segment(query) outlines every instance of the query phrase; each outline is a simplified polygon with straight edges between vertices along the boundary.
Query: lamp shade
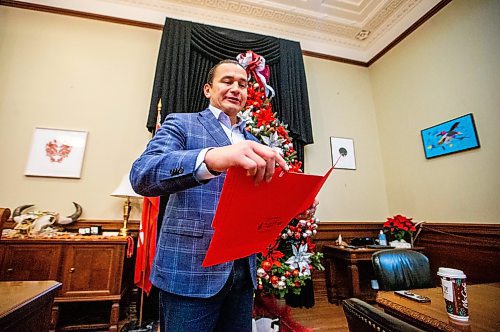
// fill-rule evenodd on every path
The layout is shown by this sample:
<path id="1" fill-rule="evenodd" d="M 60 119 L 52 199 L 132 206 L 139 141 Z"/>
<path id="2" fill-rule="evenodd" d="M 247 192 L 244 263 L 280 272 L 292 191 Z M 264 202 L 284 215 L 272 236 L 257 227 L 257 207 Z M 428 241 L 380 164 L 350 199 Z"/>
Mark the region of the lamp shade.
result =
<path id="1" fill-rule="evenodd" d="M 126 174 L 122 179 L 119 185 L 111 194 L 111 196 L 127 198 L 128 197 L 142 197 L 142 196 L 136 193 L 133 189 L 130 183 L 129 176 L 129 174 Z"/>

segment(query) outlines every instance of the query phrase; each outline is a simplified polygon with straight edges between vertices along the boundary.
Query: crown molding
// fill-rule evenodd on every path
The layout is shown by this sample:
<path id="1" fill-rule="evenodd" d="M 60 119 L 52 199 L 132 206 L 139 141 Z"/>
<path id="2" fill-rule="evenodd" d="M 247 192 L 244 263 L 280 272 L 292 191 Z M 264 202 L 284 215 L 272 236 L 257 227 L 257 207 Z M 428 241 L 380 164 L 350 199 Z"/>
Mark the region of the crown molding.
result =
<path id="1" fill-rule="evenodd" d="M 28 1 L 2 0 L 0 5 L 78 17 L 161 30 L 166 16 L 174 18 L 267 35 L 300 41 L 304 55 L 339 62 L 366 67 L 372 64 L 450 2 L 452 0 L 385 0 L 376 2 L 378 7 L 370 0 L 360 0 L 356 2 L 334 1 L 319 1 L 322 5 L 337 4 L 332 10 L 343 10 L 345 18 L 351 17 L 356 13 L 361 15 L 359 23 L 348 26 L 347 19 L 334 21 L 331 17 L 313 17 L 313 13 L 301 7 L 290 13 L 290 6 L 276 7 L 276 3 L 284 0 L 273 0 L 274 8 L 268 8 L 270 1 L 256 0 L 239 1 L 235 0 L 90 0 L 83 1 L 69 0 L 32 0 Z"/>

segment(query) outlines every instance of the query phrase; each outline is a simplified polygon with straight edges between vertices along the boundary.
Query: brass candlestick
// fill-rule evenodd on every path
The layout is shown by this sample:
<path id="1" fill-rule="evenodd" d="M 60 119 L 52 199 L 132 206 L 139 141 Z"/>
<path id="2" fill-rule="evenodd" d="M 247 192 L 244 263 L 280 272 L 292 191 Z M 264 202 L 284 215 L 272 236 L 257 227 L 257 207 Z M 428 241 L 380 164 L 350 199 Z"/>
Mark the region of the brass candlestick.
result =
<path id="1" fill-rule="evenodd" d="M 119 235 L 124 236 L 128 236 L 128 232 L 127 225 L 129 219 L 131 207 L 130 198 L 131 197 L 127 196 L 123 207 L 123 226 L 124 227 L 120 228 Z"/>
<path id="2" fill-rule="evenodd" d="M 116 197 L 125 198 L 123 209 L 123 224 L 119 231 L 119 236 L 128 236 L 128 229 L 127 227 L 130 215 L 131 207 L 131 198 L 138 198 L 142 196 L 134 192 L 129 180 L 129 176 L 127 173 L 122 179 L 121 183 L 119 185 L 110 195 Z"/>

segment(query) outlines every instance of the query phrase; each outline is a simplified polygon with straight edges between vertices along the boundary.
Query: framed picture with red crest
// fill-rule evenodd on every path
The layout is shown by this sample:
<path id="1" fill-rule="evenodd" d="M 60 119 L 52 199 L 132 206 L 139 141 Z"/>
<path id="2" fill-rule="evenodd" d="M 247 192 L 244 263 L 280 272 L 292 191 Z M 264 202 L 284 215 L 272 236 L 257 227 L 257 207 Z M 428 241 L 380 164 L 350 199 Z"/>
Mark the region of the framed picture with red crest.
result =
<path id="1" fill-rule="evenodd" d="M 25 173 L 26 176 L 60 177 L 67 178 L 80 178 L 88 132 L 84 131 L 58 129 L 42 128 L 36 127 L 34 133 Z"/>

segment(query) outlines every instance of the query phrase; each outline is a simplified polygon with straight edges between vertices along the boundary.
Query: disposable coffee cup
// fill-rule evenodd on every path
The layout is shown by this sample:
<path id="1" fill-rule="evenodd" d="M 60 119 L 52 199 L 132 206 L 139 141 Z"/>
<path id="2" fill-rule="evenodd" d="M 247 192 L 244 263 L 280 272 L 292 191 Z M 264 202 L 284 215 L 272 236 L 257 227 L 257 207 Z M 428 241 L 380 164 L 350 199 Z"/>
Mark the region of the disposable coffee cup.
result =
<path id="1" fill-rule="evenodd" d="M 442 290 L 447 313 L 451 319 L 464 322 L 469 320 L 466 282 L 466 276 L 463 271 L 455 269 L 440 267 L 437 274 L 441 279 Z"/>

